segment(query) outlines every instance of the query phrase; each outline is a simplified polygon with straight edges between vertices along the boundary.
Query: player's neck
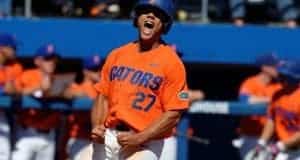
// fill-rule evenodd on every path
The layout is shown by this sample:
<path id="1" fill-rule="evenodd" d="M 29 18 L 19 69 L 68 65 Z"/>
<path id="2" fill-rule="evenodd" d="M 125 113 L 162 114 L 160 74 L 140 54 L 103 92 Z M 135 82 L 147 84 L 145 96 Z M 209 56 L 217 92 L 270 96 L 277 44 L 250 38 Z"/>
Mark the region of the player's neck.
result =
<path id="1" fill-rule="evenodd" d="M 272 79 L 272 78 L 263 73 L 259 73 L 261 74 L 259 76 L 262 83 L 267 84 L 271 83 Z"/>
<path id="2" fill-rule="evenodd" d="M 159 47 L 160 43 L 161 45 L 161 41 L 160 39 L 152 40 L 147 40 L 149 41 L 141 40 L 141 38 L 138 42 L 139 50 L 142 52 L 149 51 L 158 47 Z"/>

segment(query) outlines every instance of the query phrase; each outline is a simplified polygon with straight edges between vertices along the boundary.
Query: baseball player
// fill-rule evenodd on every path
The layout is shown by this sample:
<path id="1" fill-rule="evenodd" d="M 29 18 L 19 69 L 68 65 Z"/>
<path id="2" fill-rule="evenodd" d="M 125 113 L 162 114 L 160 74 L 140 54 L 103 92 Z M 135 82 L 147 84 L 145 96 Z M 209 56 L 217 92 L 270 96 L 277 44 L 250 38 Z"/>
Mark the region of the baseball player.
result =
<path id="1" fill-rule="evenodd" d="M 90 144 L 90 132 L 91 130 L 90 111 L 73 111 L 73 113 L 68 116 L 68 121 L 67 125 L 68 129 L 68 137 L 70 137 L 67 144 L 67 152 L 69 156 L 70 160 L 79 160 L 81 152 Z M 75 82 L 66 90 L 65 97 L 70 98 L 87 97 L 91 99 L 96 99 L 97 93 L 94 88 L 94 84 L 99 80 L 99 69 L 101 64 L 101 60 L 99 56 L 95 55 L 95 56 L 88 57 L 84 59 L 83 68 L 83 78 L 81 82 Z"/>
<path id="2" fill-rule="evenodd" d="M 172 24 L 172 18 L 174 7 L 173 0 L 140 0 L 134 10 L 134 25 L 138 30 L 139 39 L 112 51 L 109 55 L 102 69 L 99 83 L 94 86 L 99 94 L 96 100 L 95 105 L 92 109 L 92 131 L 91 136 L 94 142 L 93 157 L 94 160 L 105 159 L 109 160 L 124 159 L 132 160 L 136 159 L 151 160 L 156 160 L 160 159 L 161 154 L 164 143 L 164 139 L 172 135 L 174 128 L 180 119 L 181 113 L 188 108 L 189 97 L 186 82 L 185 68 L 180 59 L 171 47 L 164 43 L 161 36 L 169 31 Z"/>
<path id="3" fill-rule="evenodd" d="M 9 94 L 13 93 L 14 89 L 14 81 L 22 72 L 22 66 L 16 61 L 15 54 L 16 56 L 17 43 L 16 39 L 13 35 L 7 34 L 0 34 L 0 93 L 3 94 Z M 0 109 L 0 142 L 1 146 L 0 151 L 0 160 L 8 160 L 10 155 L 10 140 L 9 142 L 10 129 L 9 125 L 7 121 L 7 118 L 3 110 Z"/>
<path id="4" fill-rule="evenodd" d="M 287 60 L 278 67 L 278 70 L 280 74 L 282 79 L 284 80 L 283 89 L 282 89 L 275 93 L 273 98 L 268 109 L 268 119 L 255 149 L 257 153 L 265 149 L 270 152 L 273 159 L 278 160 L 300 160 L 300 95 L 300 63 L 295 61 Z M 273 143 L 271 139 L 276 135 L 277 142 Z"/>
<path id="5" fill-rule="evenodd" d="M 17 116 L 17 120 L 19 127 L 16 134 L 17 136 L 17 140 L 15 145 L 15 149 L 12 154 L 12 159 L 15 160 L 54 160 L 55 144 L 55 128 L 59 125 L 60 121 L 60 113 L 45 108 L 37 109 L 22 109 Z M 34 58 L 34 62 L 37 68 L 26 70 L 16 81 L 16 88 L 19 93 L 23 95 L 30 95 L 38 98 L 42 98 L 47 97 L 48 92 L 51 87 L 52 83 L 52 77 L 54 74 L 55 66 L 56 68 L 57 54 L 54 45 L 50 44 L 45 45 L 40 47 L 36 52 Z"/>
<path id="6" fill-rule="evenodd" d="M 255 62 L 257 66 L 261 67 L 261 71 L 257 74 L 246 79 L 242 84 L 240 88 L 239 99 L 242 102 L 252 104 L 265 103 L 269 103 L 273 95 L 277 90 L 281 89 L 281 85 L 278 81 L 278 75 L 276 67 L 279 63 L 279 60 L 276 55 L 272 54 L 264 54 L 264 55 L 257 57 Z M 250 116 L 242 119 L 240 123 L 240 126 L 238 130 L 240 135 L 240 138 L 233 141 L 233 145 L 239 148 L 241 157 L 244 157 L 246 153 L 248 153 L 250 149 L 254 147 L 259 136 L 266 121 L 266 116 Z"/>

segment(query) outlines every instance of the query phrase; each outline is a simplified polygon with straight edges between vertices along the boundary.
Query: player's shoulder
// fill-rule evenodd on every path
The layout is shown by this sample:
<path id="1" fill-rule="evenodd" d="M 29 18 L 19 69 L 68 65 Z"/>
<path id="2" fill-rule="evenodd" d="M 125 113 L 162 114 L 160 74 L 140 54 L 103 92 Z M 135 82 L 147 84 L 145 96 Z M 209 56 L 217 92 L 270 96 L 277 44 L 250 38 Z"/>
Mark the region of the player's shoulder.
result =
<path id="1" fill-rule="evenodd" d="M 32 68 L 34 69 L 30 69 L 24 70 L 24 72 L 22 74 L 23 78 L 25 76 L 31 77 L 35 77 L 40 75 L 40 71 L 38 69 Z"/>
<path id="2" fill-rule="evenodd" d="M 258 76 L 256 75 L 251 75 L 253 76 L 246 77 L 243 82 L 245 84 L 256 84 L 258 81 Z"/>
<path id="3" fill-rule="evenodd" d="M 173 63 L 178 64 L 183 64 L 181 59 L 176 52 L 172 47 L 166 44 L 162 45 L 160 48 L 161 56 L 163 56 L 163 59 L 167 59 L 168 61 L 168 63 L 175 64 Z"/>
<path id="4" fill-rule="evenodd" d="M 120 55 L 120 54 L 129 53 L 127 52 L 133 49 L 135 44 L 133 43 L 135 42 L 129 42 L 131 43 L 124 44 L 112 50 L 108 55 L 108 57 L 116 57 Z"/>

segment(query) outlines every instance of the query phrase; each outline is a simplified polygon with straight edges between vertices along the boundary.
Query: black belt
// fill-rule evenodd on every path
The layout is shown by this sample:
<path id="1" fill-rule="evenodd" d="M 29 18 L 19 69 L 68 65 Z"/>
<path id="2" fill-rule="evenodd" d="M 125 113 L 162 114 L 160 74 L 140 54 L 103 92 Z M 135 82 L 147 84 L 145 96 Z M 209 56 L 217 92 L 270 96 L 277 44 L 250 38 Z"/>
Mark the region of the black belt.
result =
<path id="1" fill-rule="evenodd" d="M 131 131 L 131 128 L 126 124 L 122 122 L 119 122 L 115 127 L 116 130 L 119 131 Z"/>

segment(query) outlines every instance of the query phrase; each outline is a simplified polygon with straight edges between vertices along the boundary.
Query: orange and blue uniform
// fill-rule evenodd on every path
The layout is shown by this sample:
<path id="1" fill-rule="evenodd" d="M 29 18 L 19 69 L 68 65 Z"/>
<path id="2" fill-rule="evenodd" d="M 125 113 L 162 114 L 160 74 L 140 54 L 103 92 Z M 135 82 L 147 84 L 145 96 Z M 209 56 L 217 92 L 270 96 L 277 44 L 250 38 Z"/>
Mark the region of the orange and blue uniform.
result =
<path id="1" fill-rule="evenodd" d="M 156 48 L 146 52 L 140 52 L 139 48 L 137 43 L 130 43 L 113 51 L 108 57 L 101 71 L 100 80 L 95 86 L 96 90 L 101 94 L 107 97 L 109 105 L 109 113 L 104 125 L 109 128 L 113 128 L 120 121 L 128 125 L 134 130 L 138 132 L 143 130 L 160 117 L 165 111 L 172 110 L 184 110 L 188 108 L 189 100 L 184 66 L 180 59 L 171 47 L 161 44 Z"/>
<path id="2" fill-rule="evenodd" d="M 299 88 L 290 94 L 285 94 L 280 96 L 273 101 L 270 106 L 268 110 L 268 117 L 272 119 L 274 121 L 275 125 L 275 130 L 277 137 L 280 141 L 285 141 L 292 137 L 296 132 L 300 132 L 300 90 Z"/>
<path id="3" fill-rule="evenodd" d="M 23 70 L 23 68 L 21 64 L 17 62 L 12 63 L 7 65 L 2 66 L 0 69 L 0 87 L 4 88 L 5 84 L 11 81 L 13 82 L 18 77 L 22 74 Z"/>
<path id="4" fill-rule="evenodd" d="M 242 83 L 240 90 L 240 100 L 244 102 L 248 103 L 248 99 L 250 96 L 265 97 L 269 98 L 271 99 L 274 93 L 282 88 L 280 83 L 276 83 L 265 84 L 260 81 L 258 75 L 249 78 Z M 267 120 L 265 116 L 248 116 L 250 117 L 243 118 L 240 123 L 240 127 L 239 130 L 241 134 L 243 134 L 251 136 L 259 136 Z"/>
<path id="5" fill-rule="evenodd" d="M 74 138 L 78 138 L 89 139 L 90 135 L 91 127 L 91 123 L 90 112 L 88 111 L 74 111 L 73 113 L 68 116 L 68 121 L 67 125 L 68 129 L 69 137 Z M 80 84 L 75 83 L 71 84 L 70 88 L 68 89 L 72 92 L 84 92 L 86 96 L 90 98 L 91 99 L 95 99 L 97 95 L 97 93 L 95 89 L 94 88 L 94 83 L 90 81 L 85 81 Z"/>
<path id="6" fill-rule="evenodd" d="M 56 111 L 45 109 L 36 109 L 30 108 L 32 109 L 27 109 L 21 110 L 19 115 L 18 116 L 18 123 L 24 127 L 31 127 L 40 130 L 44 131 L 48 131 L 52 129 L 57 127 L 60 123 L 60 113 Z M 16 88 L 20 93 L 23 89 L 28 88 L 33 88 L 31 89 L 39 88 L 41 84 L 42 80 L 42 74 L 40 70 L 38 69 L 32 69 L 30 70 L 26 70 L 16 81 Z"/>

